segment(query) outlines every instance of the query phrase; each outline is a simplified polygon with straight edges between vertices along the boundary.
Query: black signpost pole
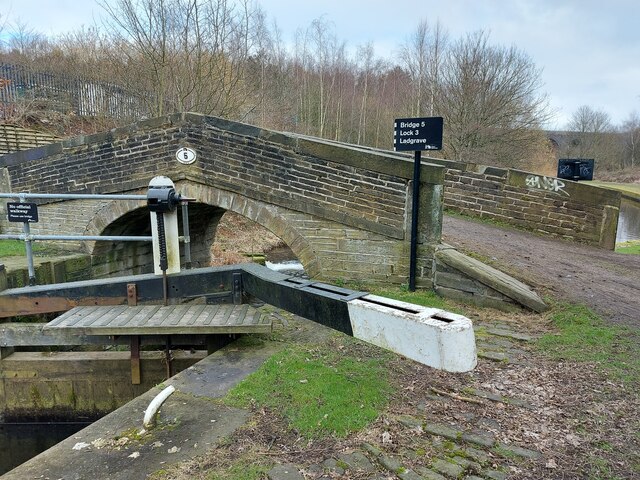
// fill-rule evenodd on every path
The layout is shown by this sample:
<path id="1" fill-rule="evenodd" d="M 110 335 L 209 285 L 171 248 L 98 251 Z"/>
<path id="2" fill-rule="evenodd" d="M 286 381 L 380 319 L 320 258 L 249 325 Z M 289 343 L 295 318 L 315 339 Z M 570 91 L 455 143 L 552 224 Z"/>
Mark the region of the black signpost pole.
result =
<path id="1" fill-rule="evenodd" d="M 409 291 L 415 291 L 416 287 L 417 252 L 418 234 L 418 219 L 420 186 L 421 150 L 415 150 L 414 155 L 413 184 L 412 195 L 412 210 L 411 233 L 410 258 Z"/>
<path id="2" fill-rule="evenodd" d="M 409 285 L 409 291 L 415 291 L 416 287 L 418 236 L 418 221 L 419 213 L 421 154 L 421 150 L 442 150 L 443 117 L 426 117 L 424 118 L 403 118 L 394 120 L 394 151 L 414 151 L 414 163 L 412 197 L 412 210 L 410 246 Z"/>

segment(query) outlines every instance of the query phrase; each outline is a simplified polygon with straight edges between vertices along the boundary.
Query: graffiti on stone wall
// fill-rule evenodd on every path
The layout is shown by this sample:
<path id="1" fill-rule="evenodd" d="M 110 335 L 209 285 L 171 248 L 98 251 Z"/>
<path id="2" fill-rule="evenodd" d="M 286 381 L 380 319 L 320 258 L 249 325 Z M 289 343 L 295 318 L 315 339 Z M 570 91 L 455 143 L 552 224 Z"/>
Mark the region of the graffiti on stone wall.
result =
<path id="1" fill-rule="evenodd" d="M 543 176 L 533 175 L 527 175 L 525 182 L 526 186 L 531 189 L 542 190 L 565 195 L 570 197 L 570 194 L 564 190 L 566 184 L 562 181 L 556 178 Z"/>

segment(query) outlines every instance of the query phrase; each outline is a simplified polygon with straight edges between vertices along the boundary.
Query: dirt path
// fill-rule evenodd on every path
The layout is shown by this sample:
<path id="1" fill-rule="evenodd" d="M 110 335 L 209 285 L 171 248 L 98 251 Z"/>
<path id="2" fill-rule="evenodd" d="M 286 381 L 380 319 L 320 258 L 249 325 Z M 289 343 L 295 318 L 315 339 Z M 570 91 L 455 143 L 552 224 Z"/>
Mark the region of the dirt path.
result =
<path id="1" fill-rule="evenodd" d="M 640 255 L 626 255 L 574 243 L 546 238 L 529 233 L 450 216 L 445 216 L 443 228 L 443 241 L 465 252 L 472 252 L 488 258 L 491 264 L 528 284 L 541 294 L 549 294 L 556 298 L 586 304 L 606 318 L 616 323 L 640 328 Z"/>

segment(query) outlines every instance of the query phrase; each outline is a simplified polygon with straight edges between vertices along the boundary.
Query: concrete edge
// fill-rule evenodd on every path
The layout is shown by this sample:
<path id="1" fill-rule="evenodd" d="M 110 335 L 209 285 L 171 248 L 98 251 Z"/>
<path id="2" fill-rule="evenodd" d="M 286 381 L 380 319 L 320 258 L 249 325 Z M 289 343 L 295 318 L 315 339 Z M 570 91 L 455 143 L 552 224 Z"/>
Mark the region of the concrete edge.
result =
<path id="1" fill-rule="evenodd" d="M 437 251 L 435 255 L 436 261 L 439 261 L 451 268 L 456 269 L 472 279 L 477 281 L 491 288 L 529 309 L 539 313 L 546 311 L 548 307 L 538 295 L 534 292 L 525 284 L 503 272 L 461 253 L 450 247 L 443 247 Z"/>
<path id="2" fill-rule="evenodd" d="M 173 463 L 182 461 L 204 453 L 203 449 L 211 447 L 211 433 L 206 428 L 199 434 L 193 430 L 193 421 L 184 424 L 177 422 L 168 429 L 150 432 L 164 440 L 168 437 L 173 445 L 181 445 L 180 454 L 171 456 L 151 454 L 153 440 L 139 446 L 139 450 L 147 449 L 147 453 L 134 461 L 127 455 L 133 451 L 129 447 L 112 450 L 97 448 L 91 441 L 97 439 L 112 440 L 126 431 L 136 431 L 142 429 L 143 411 L 149 403 L 163 388 L 156 386 L 72 436 L 3 475 L 2 479 L 45 478 L 77 478 L 80 473 L 84 478 L 109 479 L 142 478 Z M 197 418 L 204 406 L 210 405 L 214 412 L 218 411 L 217 428 L 222 430 L 222 435 L 214 435 L 219 441 L 243 425 L 249 416 L 247 411 L 218 406 L 211 401 L 225 395 L 230 389 L 256 370 L 270 357 L 283 348 L 284 344 L 267 342 L 260 346 L 253 345 L 243 346 L 232 343 L 169 379 L 162 386 L 173 385 L 176 389 L 174 405 L 167 407 L 165 416 L 171 416 L 176 408 L 191 413 Z M 76 447 L 78 443 L 86 443 L 86 447 L 80 450 Z"/>

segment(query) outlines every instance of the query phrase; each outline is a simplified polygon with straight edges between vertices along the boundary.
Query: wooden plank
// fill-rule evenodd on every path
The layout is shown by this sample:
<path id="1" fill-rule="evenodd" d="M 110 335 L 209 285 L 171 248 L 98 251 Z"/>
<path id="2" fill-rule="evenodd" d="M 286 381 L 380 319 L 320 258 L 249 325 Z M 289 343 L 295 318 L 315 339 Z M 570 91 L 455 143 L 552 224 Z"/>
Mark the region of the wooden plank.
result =
<path id="1" fill-rule="evenodd" d="M 140 354 L 140 337 L 135 335 L 131 336 L 130 343 L 131 367 L 131 383 L 138 386 L 141 382 Z"/>
<path id="2" fill-rule="evenodd" d="M 78 306 L 87 305 L 118 305 L 126 302 L 126 297 L 89 297 L 79 300 L 60 297 L 52 297 L 18 296 L 14 297 L 2 296 L 0 299 L 0 318 L 5 318 L 23 315 L 33 315 L 45 313 L 60 312 L 64 312 Z"/>
<path id="3" fill-rule="evenodd" d="M 124 311 L 120 312 L 113 317 L 112 321 L 114 327 L 124 327 L 128 326 L 131 319 L 138 313 L 141 307 L 125 307 Z"/>
<path id="4" fill-rule="evenodd" d="M 161 306 L 155 305 L 151 305 L 149 306 L 144 306 L 140 307 L 136 314 L 131 318 L 131 323 L 140 326 L 144 325 L 152 315 L 154 315 Z"/>
<path id="5" fill-rule="evenodd" d="M 186 316 L 188 316 L 189 311 L 189 307 L 179 306 L 170 311 L 166 321 L 166 324 L 174 326 L 179 324 Z"/>
<path id="6" fill-rule="evenodd" d="M 142 326 L 146 328 L 154 328 L 159 326 L 163 318 L 163 312 L 164 306 L 160 306 L 148 319 Z"/>
<path id="7" fill-rule="evenodd" d="M 253 318 L 253 323 L 256 325 L 263 325 L 267 323 L 267 322 L 272 323 L 268 320 L 268 316 L 257 310 L 255 311 Z"/>
<path id="8" fill-rule="evenodd" d="M 210 312 L 205 318 L 202 322 L 201 325 L 205 326 L 206 325 L 210 325 L 220 309 L 222 305 L 218 304 L 219 305 L 212 305 L 210 306 L 215 308 L 208 309 L 206 310 L 210 310 Z"/>
<path id="9" fill-rule="evenodd" d="M 241 325 L 245 324 L 245 320 L 247 317 L 247 307 L 250 305 L 241 305 L 245 307 L 246 308 L 234 308 L 232 314 L 233 312 L 234 318 L 229 319 L 229 323 L 232 323 L 236 325 Z"/>
<path id="10" fill-rule="evenodd" d="M 50 325 L 55 326 L 62 324 L 66 325 L 70 316 L 76 316 L 80 319 L 81 312 L 87 307 L 78 307 L 70 311 L 66 312 L 50 322 Z"/>
<path id="11" fill-rule="evenodd" d="M 218 321 L 218 324 L 223 325 L 227 325 L 229 321 L 229 317 L 230 317 L 233 310 L 232 306 L 226 305 L 223 311 L 216 317 Z"/>
<path id="12" fill-rule="evenodd" d="M 198 305 L 200 306 L 196 306 L 193 308 L 193 312 L 191 318 L 187 321 L 187 325 L 194 325 L 202 313 L 205 309 L 206 305 Z"/>
<path id="13" fill-rule="evenodd" d="M 271 322 L 257 310 L 249 305 L 184 305 L 162 306 L 141 306 L 131 307 L 124 305 L 112 307 L 97 306 L 74 309 L 63 315 L 68 321 L 57 319 L 49 323 L 45 328 L 53 330 L 73 331 L 87 335 L 171 335 L 266 332 L 271 331 Z"/>
<path id="14" fill-rule="evenodd" d="M 130 341 L 127 335 L 108 336 L 102 335 L 98 336 L 84 335 L 80 329 L 53 328 L 45 329 L 47 323 L 2 323 L 0 327 L 0 345 L 10 347 L 64 346 L 91 345 L 129 345 Z M 180 334 L 172 338 L 172 345 L 192 345 L 203 344 L 206 334 Z M 151 335 L 145 335 L 142 339 L 142 345 L 159 345 L 165 343 L 166 335 L 159 337 Z"/>
<path id="15" fill-rule="evenodd" d="M 111 309 L 96 309 L 92 307 L 88 307 L 86 311 L 88 315 L 82 322 L 82 326 L 85 327 L 91 325 L 102 318 L 103 316 L 108 315 Z"/>
<path id="16" fill-rule="evenodd" d="M 104 327 L 110 324 L 117 317 L 119 313 L 124 311 L 128 307 L 125 305 L 117 305 L 119 306 L 108 308 L 100 309 L 96 309 L 96 313 L 98 318 L 92 319 L 93 320 L 88 324 L 93 327 Z M 89 326 L 81 321 L 78 325 L 82 327 Z M 104 312 L 101 316 L 100 312 Z"/>

